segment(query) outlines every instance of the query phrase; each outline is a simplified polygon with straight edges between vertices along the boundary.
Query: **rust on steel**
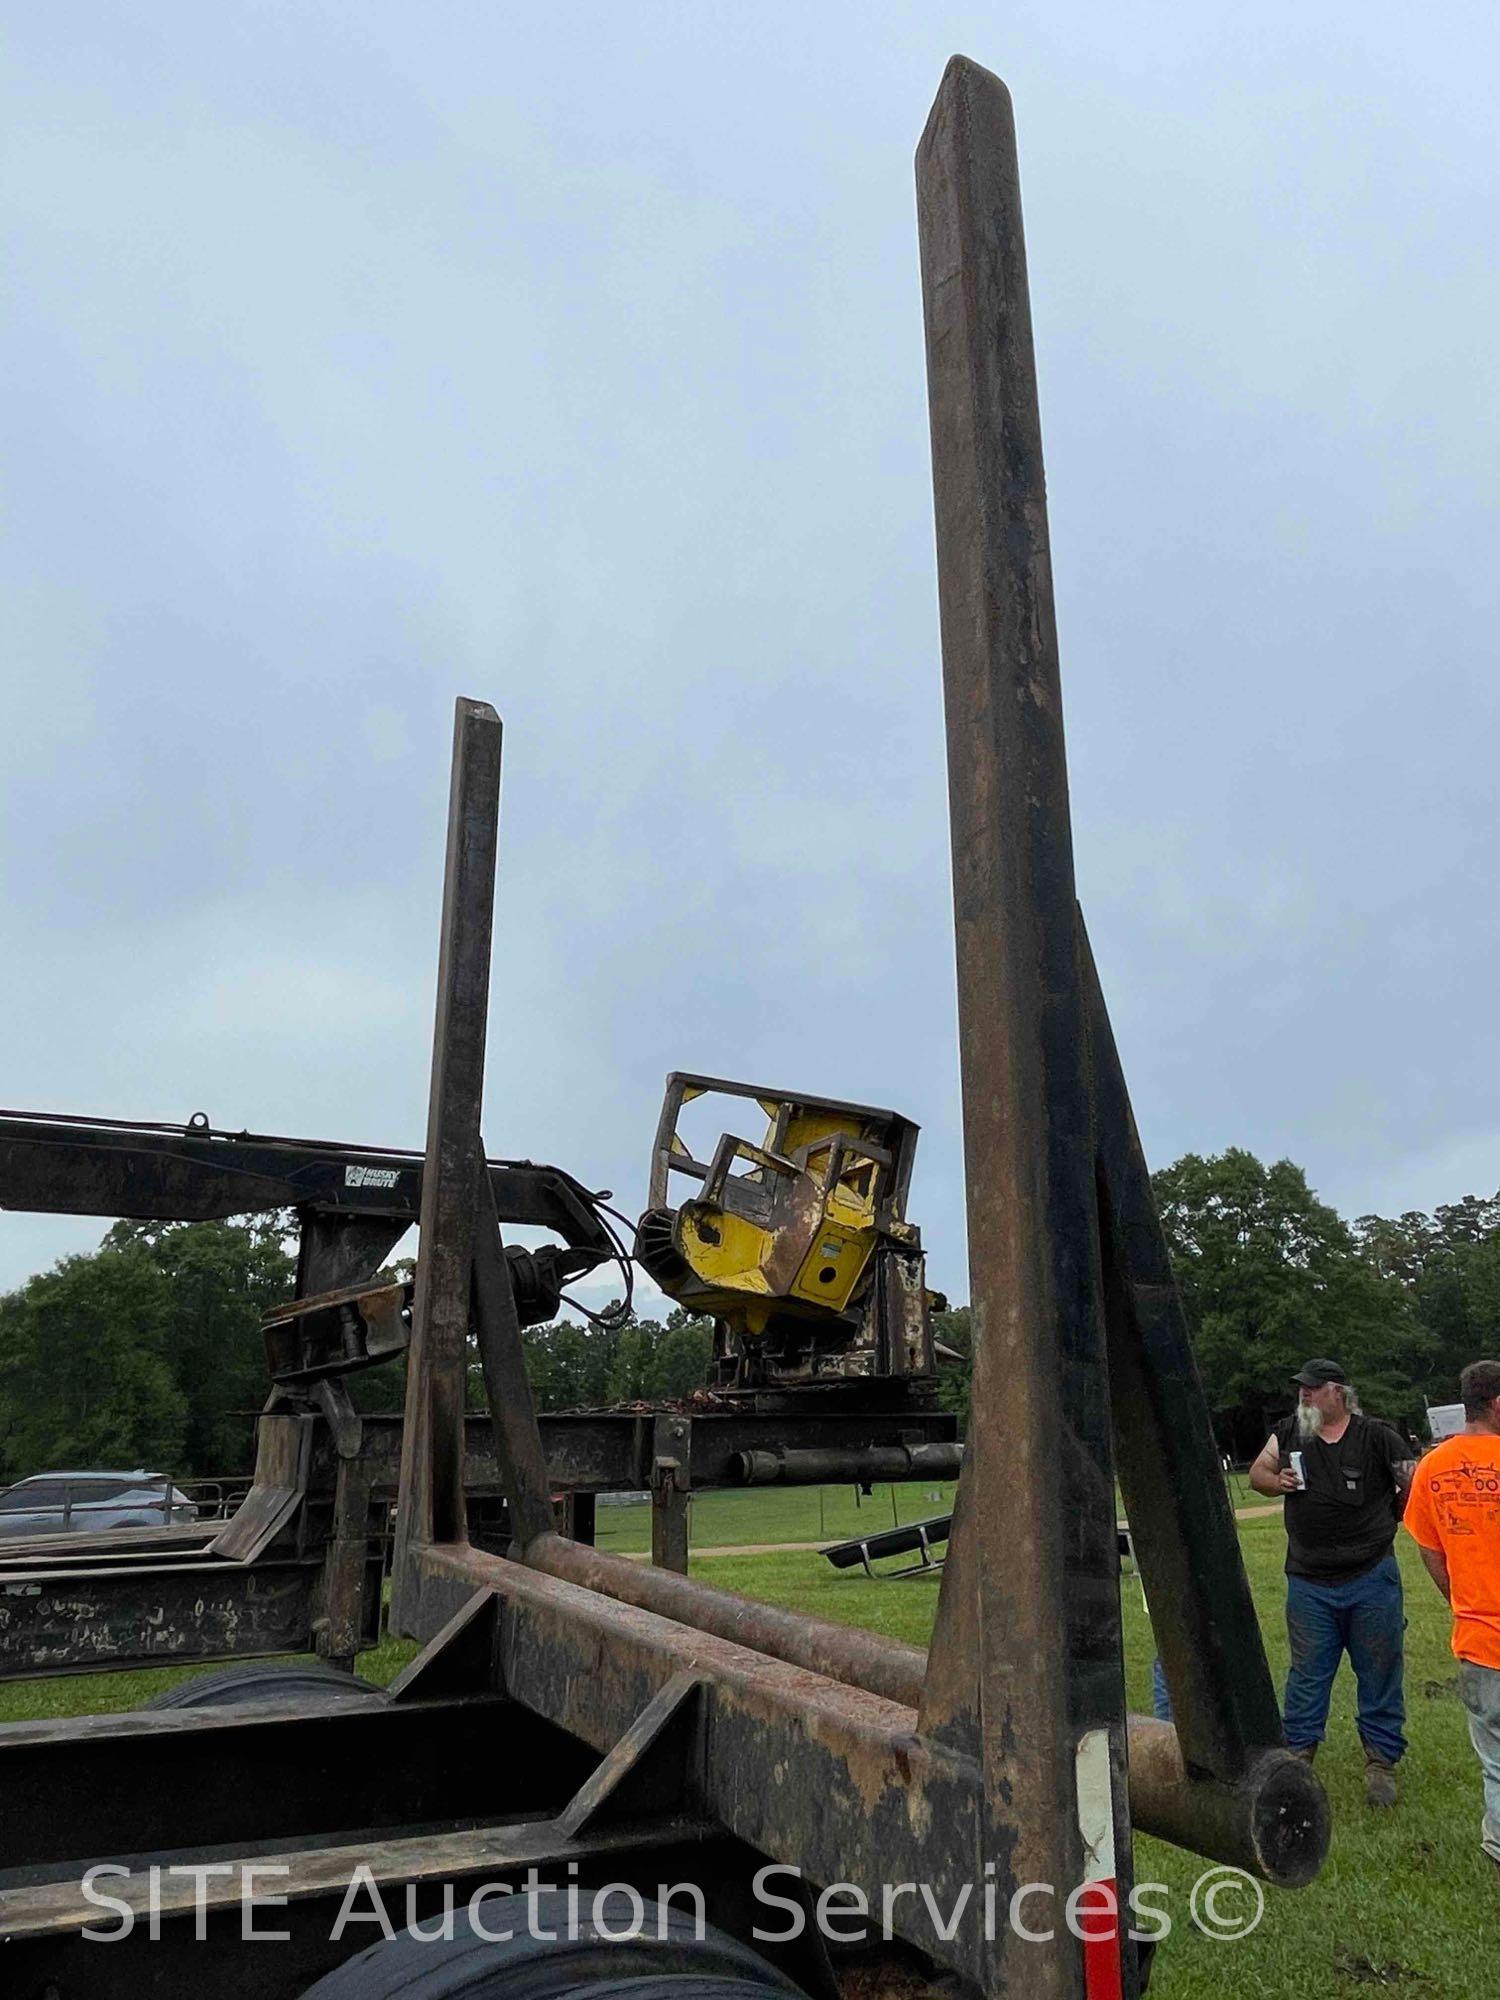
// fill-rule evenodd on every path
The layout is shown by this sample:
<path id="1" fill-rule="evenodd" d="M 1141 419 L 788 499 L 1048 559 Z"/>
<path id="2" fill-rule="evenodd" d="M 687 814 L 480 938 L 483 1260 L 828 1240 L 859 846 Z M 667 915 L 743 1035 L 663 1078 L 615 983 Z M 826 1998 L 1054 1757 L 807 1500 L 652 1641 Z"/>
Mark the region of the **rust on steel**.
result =
<path id="1" fill-rule="evenodd" d="M 550 1534 L 526 1546 L 526 1565 L 685 1625 L 765 1653 L 894 1702 L 915 1707 L 924 1656 L 920 1650 L 858 1628 L 840 1626 L 714 1588 L 695 1579 Z"/>
<path id="2" fill-rule="evenodd" d="M 606 1754 L 627 1733 L 661 1691 L 684 1672 L 700 1679 L 704 1711 L 694 1789 L 704 1811 L 762 1855 L 799 1867 L 812 1882 L 850 1881 L 862 1885 L 878 1910 L 884 1883 L 927 1882 L 937 1912 L 961 1911 L 960 1930 L 946 1939 L 926 1898 L 904 1897 L 891 1918 L 898 1936 L 982 1981 L 988 1953 L 973 1866 L 973 1843 L 981 1789 L 975 1761 L 920 1736 L 911 1708 L 551 1575 L 469 1548 L 431 1547 L 417 1561 L 433 1583 L 488 1590 L 498 1598 L 498 1674 L 510 1697 Z"/>
<path id="3" fill-rule="evenodd" d="M 411 1601 L 405 1629 L 432 1629 L 477 1590 L 493 1600 L 493 1671 L 511 1699 L 604 1753 L 645 1740 L 688 1677 L 694 1683 L 694 1796 L 736 1838 L 823 1881 L 926 1880 L 939 1901 L 991 1875 L 1002 1899 L 1027 1880 L 1080 1884 L 1105 1850 L 1122 1903 L 1130 1890 L 1129 1799 L 1139 1825 L 1281 1882 L 1307 1878 L 1326 1844 L 1326 1812 L 1311 1773 L 1257 1734 L 1259 1694 L 1223 1709 L 1200 1738 L 1125 1715 L 1107 1342 L 1141 1342 L 1138 1301 L 1156 1270 L 1136 1212 L 1143 1162 L 1121 1136 L 1122 1083 L 1091 1066 L 1095 998 L 1076 911 L 1035 384 L 1009 99 L 998 81 L 961 60 L 948 69 L 918 156 L 949 757 L 975 1356 L 970 1432 L 931 1653 L 796 1615 L 568 1541 L 552 1529 L 546 1467 L 494 1205 L 479 1198 L 484 985 L 472 976 L 490 925 L 500 737 L 494 722 L 493 768 L 455 758 L 453 822 L 475 831 L 451 836 L 425 1200 L 448 1166 L 452 1201 L 433 1218 L 462 1253 L 463 1290 L 432 1291 L 414 1337 L 415 1411 L 427 1458 L 403 1464 L 403 1484 L 425 1498 L 406 1509 L 397 1563 Z M 938 1934 L 926 1901 L 898 1917 L 897 1932 L 991 1991 L 1078 2000 L 1085 1968 L 1071 1933 L 1025 1949 L 1006 1926 Z M 522 1561 L 468 1548 L 452 1504 L 462 1463 L 462 1317 L 471 1306 L 490 1398 L 492 1431 Z M 658 1555 L 687 1560 L 674 1516 L 695 1480 L 686 1419 L 662 1412 L 649 1432 Z M 1147 1526 L 1178 1534 L 1182 1516 L 1137 1482 Z M 1120 2000 L 1136 2000 L 1139 1969 L 1124 1951 L 1115 1969 Z"/>
<path id="4" fill-rule="evenodd" d="M 1304 1886 L 1316 1877 L 1327 1855 L 1331 1834 L 1331 1813 L 1327 1796 L 1304 1762 L 1282 1747 L 1262 1750 L 1232 1783 L 1212 1779 L 1185 1766 L 1177 1730 L 1171 1723 L 1133 1714 L 1129 1719 L 1130 1801 L 1136 1829 L 1241 1869 L 1286 1889 Z"/>
<path id="5" fill-rule="evenodd" d="M 1113 1479 L 1094 1179 L 1094 1152 L 1042 450 L 1013 116 L 1005 85 L 969 60 L 950 62 L 916 155 L 949 779 L 974 1365 L 968 1445 L 921 1710 L 922 1729 L 979 1757 L 985 1774 L 981 1853 L 1010 1882 L 1084 1880 L 1078 1757 L 1107 1732 L 1109 1809 L 1121 1896 L 1128 1892 L 1129 1833 Z M 993 1987 L 1066 2000 L 1082 1992 L 1082 1953 L 1065 1933 L 1046 1947 L 997 1942 Z M 1133 1956 L 1123 1953 L 1124 1991 L 1135 1991 Z"/>
<path id="6" fill-rule="evenodd" d="M 498 1461 L 515 1535 L 523 1543 L 552 1530 L 553 1520 L 550 1482 L 525 1363 L 519 1314 L 505 1257 L 493 1191 L 487 1173 L 479 1171 L 475 1183 L 478 1205 L 473 1278 L 473 1317 Z"/>
<path id="7" fill-rule="evenodd" d="M 464 1397 L 479 1184 L 484 1163 L 479 1124 L 486 1040 L 502 738 L 500 718 L 489 704 L 460 697 L 456 702 L 429 1111 L 419 1219 L 421 1249 L 414 1300 L 393 1580 L 392 1617 L 401 1629 L 411 1609 L 411 1551 L 432 1541 L 466 1541 L 462 1450 Z"/>
<path id="8" fill-rule="evenodd" d="M 1247 1578 L 1218 1451 L 1107 1010 L 1081 917 L 1080 939 L 1090 1022 L 1112 1400 L 1120 1484 L 1184 1756 L 1190 1769 L 1232 1783 L 1284 1741 L 1280 1711 Z M 1185 1803 L 1174 1790 L 1172 1811 L 1180 1826 Z"/>
<path id="9" fill-rule="evenodd" d="M 430 1576 L 489 1597 L 496 1614 L 495 1670 L 511 1698 L 607 1755 L 681 1676 L 693 1677 L 703 1709 L 691 1789 L 702 1810 L 761 1853 L 802 1867 L 813 1881 L 852 1880 L 878 1901 L 882 1882 L 926 1879 L 941 1910 L 952 1910 L 965 1880 L 972 1883 L 972 1846 L 983 1809 L 983 1783 L 977 1762 L 921 1735 L 913 1708 L 638 1607 L 612 1601 L 597 1591 L 472 1549 L 431 1548 L 418 1557 Z M 1219 1840 L 1225 1852 L 1288 1884 L 1313 1873 L 1321 1850 L 1310 1845 L 1301 1866 L 1282 1830 L 1288 1804 L 1299 1801 L 1297 1759 L 1275 1752 L 1247 1784 L 1219 1795 Z M 893 1915 L 898 1935 L 980 1979 L 992 1962 L 978 1909 L 971 1909 L 957 1936 L 938 1937 L 931 1909 L 902 1902 Z M 1131 1726 L 1132 1747 L 1163 1788 L 1182 1776 L 1171 1728 L 1142 1718 Z"/>
<path id="10" fill-rule="evenodd" d="M 1185 1767 L 1174 1727 L 1146 1716 L 1128 1716 L 1130 1814 L 1135 1829 L 1291 1888 L 1311 1880 L 1326 1853 L 1329 1824 L 1326 1796 L 1305 1763 L 1276 1748 L 1261 1749 L 1232 1785 Z M 920 1705 L 927 1655 L 917 1647 L 867 1631 L 798 1614 L 548 1533 L 525 1548 L 527 1566 L 914 1710 Z"/>

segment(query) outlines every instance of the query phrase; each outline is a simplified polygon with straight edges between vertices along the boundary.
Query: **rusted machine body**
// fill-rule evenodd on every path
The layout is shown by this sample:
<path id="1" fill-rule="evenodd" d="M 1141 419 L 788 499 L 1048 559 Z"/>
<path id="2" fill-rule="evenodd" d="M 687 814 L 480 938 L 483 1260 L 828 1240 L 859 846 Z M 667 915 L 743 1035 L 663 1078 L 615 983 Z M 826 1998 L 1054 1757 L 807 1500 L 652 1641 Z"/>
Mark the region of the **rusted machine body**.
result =
<path id="1" fill-rule="evenodd" d="M 287 1210 L 299 1235 L 297 1296 L 267 1322 L 270 1403 L 257 1423 L 255 1475 L 230 1519 L 142 1530 L 69 1533 L 0 1544 L 0 1679 L 188 1661 L 221 1661 L 309 1651 L 346 1667 L 379 1637 L 382 1576 L 398 1472 L 399 1420 L 361 1417 L 343 1384 L 346 1375 L 405 1351 L 404 1288 L 373 1283 L 383 1260 L 417 1217 L 423 1166 L 421 1154 L 215 1130 L 201 1116 L 183 1127 L 6 1113 L 0 1120 L 0 1207 L 176 1222 Z M 560 1281 L 598 1266 L 615 1248 L 590 1192 L 570 1176 L 543 1164 L 487 1162 L 498 1210 L 513 1224 L 546 1227 L 559 1237 L 559 1248 L 512 1254 L 512 1270 L 530 1318 L 554 1311 Z M 474 1465 L 476 1530 L 504 1509 L 494 1467 Z"/>
<path id="2" fill-rule="evenodd" d="M 402 1420 L 398 1415 L 341 1412 L 335 1422 L 316 1406 L 270 1412 L 259 1418 L 257 1467 L 237 1516 L 183 1528 L 54 1535 L 0 1545 L 0 1681 L 310 1652 L 346 1668 L 380 1636 L 380 1595 L 399 1484 Z M 651 1493 L 654 1557 L 662 1566 L 686 1571 L 692 1495 L 750 1484 L 815 1484 L 855 1477 L 920 1482 L 953 1477 L 958 1457 L 950 1417 L 941 1412 L 815 1411 L 798 1414 L 686 1409 L 549 1413 L 538 1418 L 551 1491 L 562 1506 L 570 1537 L 592 1543 L 595 1501 L 600 1494 Z M 464 1422 L 465 1510 L 470 1543 L 504 1549 L 510 1540 L 505 1494 L 488 1419 L 469 1413 Z"/>
<path id="3" fill-rule="evenodd" d="M 1326 1803 L 1309 1769 L 1287 1754 L 1216 1452 L 1074 889 L 1036 397 L 1010 102 L 997 80 L 959 60 L 947 72 L 918 154 L 948 732 L 975 1361 L 971 1426 L 930 1652 L 785 1612 L 572 1542 L 555 1531 L 548 1453 L 525 1379 L 518 1308 L 480 1129 L 499 791 L 501 724 L 483 703 L 458 704 L 433 1066 L 392 1581 L 394 1624 L 427 1644 L 385 1702 L 0 1729 L 0 1800 L 45 1802 L 28 1830 L 18 1804 L 0 1807 L 0 1930 L 17 1994 L 180 1992 L 288 1996 L 371 1935 L 331 1943 L 327 1920 L 357 1858 L 387 1890 L 470 1884 L 540 1862 L 583 1881 L 700 1882 L 714 1918 L 744 1933 L 759 1868 L 797 1869 L 804 1897 L 835 1881 L 861 1890 L 911 1965 L 997 2000 L 1135 2000 L 1142 1964 L 1117 1909 L 1130 1890 L 1132 1826 L 1287 1884 L 1315 1873 L 1327 1841 Z M 287 1941 L 245 1950 L 233 1877 L 163 1915 L 160 1941 L 91 1946 L 81 1939 L 80 1858 L 160 1851 L 275 1859 Z M 1117 1468 L 1177 1718 L 1176 1728 L 1126 1716 L 1121 1656 L 1114 1489 Z M 470 1334 L 478 1344 L 511 1540 L 503 1554 L 473 1545 L 466 1518 L 464 1381 Z M 1092 1935 L 1025 1936 L 1005 1918 L 1015 1893 L 1036 1883 L 1092 1894 Z M 807 1992 L 832 1993 L 839 1963 L 786 1946 L 781 1969 Z"/>
<path id="4" fill-rule="evenodd" d="M 661 1288 L 681 1305 L 715 1320 L 715 1383 L 731 1395 L 762 1389 L 798 1390 L 853 1383 L 904 1385 L 914 1406 L 935 1400 L 935 1345 L 920 1234 L 905 1212 L 917 1137 L 915 1124 L 893 1111 L 681 1073 L 670 1075 L 654 1150 L 647 1209 L 636 1232 L 636 1257 Z M 684 1106 L 710 1096 L 754 1105 L 767 1121 L 761 1143 L 725 1132 L 708 1161 L 697 1160 L 678 1132 Z M 672 1191 L 685 1176 L 698 1184 L 693 1196 L 674 1205 Z"/>
<path id="5" fill-rule="evenodd" d="M 381 1265 L 419 1213 L 425 1159 L 420 1153 L 216 1130 L 200 1117 L 184 1127 L 9 1113 L 0 1116 L 0 1207 L 179 1222 L 288 1211 L 299 1234 L 296 1295 L 264 1320 L 271 1399 L 257 1423 L 256 1471 L 232 1519 L 133 1531 L 73 1532 L 0 1544 L 0 1680 L 169 1663 L 226 1661 L 309 1651 L 346 1668 L 381 1635 L 381 1592 L 399 1480 L 401 1419 L 358 1410 L 347 1379 L 403 1356 L 409 1343 L 411 1285 L 379 1280 Z M 903 1377 L 862 1381 L 851 1395 L 836 1381 L 805 1397 L 754 1395 L 699 1408 L 549 1414 L 541 1420 L 551 1491 L 565 1502 L 569 1534 L 589 1542 L 599 1493 L 650 1492 L 654 1561 L 686 1572 L 692 1495 L 749 1483 L 953 1478 L 959 1465 L 955 1420 Z M 554 1317 L 563 1285 L 621 1252 L 597 1195 L 561 1168 L 493 1159 L 485 1167 L 500 1222 L 552 1231 L 558 1243 L 533 1250 L 507 1246 L 507 1270 L 523 1326 Z M 471 1414 L 465 1419 L 463 1479 L 468 1536 L 477 1546 L 502 1547 L 509 1541 L 505 1497 L 489 1424 Z"/>

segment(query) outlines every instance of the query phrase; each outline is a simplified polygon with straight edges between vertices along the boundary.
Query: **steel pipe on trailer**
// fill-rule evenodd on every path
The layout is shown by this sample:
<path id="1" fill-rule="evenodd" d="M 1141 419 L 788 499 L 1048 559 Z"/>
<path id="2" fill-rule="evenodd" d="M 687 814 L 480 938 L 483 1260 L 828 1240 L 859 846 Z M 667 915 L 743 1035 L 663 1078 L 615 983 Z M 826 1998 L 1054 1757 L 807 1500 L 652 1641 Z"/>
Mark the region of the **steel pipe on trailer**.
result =
<path id="1" fill-rule="evenodd" d="M 956 1443 L 929 1443 L 912 1445 L 896 1444 L 854 1449 L 838 1448 L 753 1448 L 733 1454 L 730 1461 L 730 1479 L 742 1485 L 821 1485 L 826 1484 L 918 1481 L 927 1478 L 953 1481 L 960 1473 L 963 1447 Z"/>
<path id="2" fill-rule="evenodd" d="M 914 1708 L 776 1657 L 763 1643 L 742 1644 L 606 1597 L 595 1585 L 585 1586 L 473 1550 L 441 1547 L 422 1551 L 419 1561 L 431 1580 L 493 1599 L 497 1623 L 490 1645 L 500 1683 L 522 1706 L 607 1752 L 673 1682 L 693 1681 L 703 1711 L 691 1735 L 694 1763 L 687 1785 L 702 1809 L 762 1854 L 798 1867 L 814 1882 L 847 1881 L 862 1887 L 877 1908 L 883 1883 L 926 1881 L 936 1910 L 901 1905 L 894 1922 L 900 1935 L 978 1978 L 989 1948 L 972 1907 L 957 1930 L 936 1933 L 937 1911 L 962 1909 L 961 1888 L 987 1879 L 973 1870 L 970 1843 L 984 1783 L 978 1762 L 921 1733 Z M 1224 1851 L 1293 1883 L 1315 1868 L 1321 1850 L 1309 1849 L 1301 1872 L 1278 1834 L 1297 1762 L 1284 1752 L 1273 1768 L 1221 1799 Z M 1159 1758 L 1158 1782 L 1171 1782 L 1170 1726 L 1139 1724 L 1143 1765 Z"/>
<path id="3" fill-rule="evenodd" d="M 1232 1784 L 1185 1767 L 1174 1725 L 1133 1714 L 1128 1719 L 1130 1813 L 1135 1829 L 1284 1887 L 1298 1887 L 1313 1878 L 1328 1848 L 1329 1818 L 1326 1795 L 1306 1764 L 1283 1750 L 1266 1750 Z M 908 1708 L 919 1708 L 928 1657 L 921 1649 L 868 1631 L 798 1614 L 550 1534 L 525 1548 L 526 1566 Z"/>
<path id="4" fill-rule="evenodd" d="M 911 1707 L 912 1661 L 920 1682 L 922 1653 L 864 1630 L 815 1619 L 716 1588 L 694 1579 L 549 1533 L 526 1546 L 523 1559 L 527 1567 L 590 1589 L 611 1599 L 774 1657 L 893 1702 Z"/>
<path id="5" fill-rule="evenodd" d="M 1173 1723 L 1131 1714 L 1128 1725 L 1130 1810 L 1137 1830 L 1245 1871 L 1283 1888 L 1298 1888 L 1314 1880 L 1326 1856 L 1332 1831 L 1328 1797 L 1305 1762 L 1281 1747 L 1262 1750 L 1237 1779 L 1228 1782 L 1185 1766 L 1179 1734 Z"/>

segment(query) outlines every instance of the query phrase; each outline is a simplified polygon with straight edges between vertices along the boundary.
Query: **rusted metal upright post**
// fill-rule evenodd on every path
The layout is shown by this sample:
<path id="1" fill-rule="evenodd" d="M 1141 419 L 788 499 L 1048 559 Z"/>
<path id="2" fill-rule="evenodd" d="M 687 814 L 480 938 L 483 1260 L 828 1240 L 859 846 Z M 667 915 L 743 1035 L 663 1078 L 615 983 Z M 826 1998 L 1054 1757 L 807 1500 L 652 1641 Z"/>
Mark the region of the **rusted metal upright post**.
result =
<path id="1" fill-rule="evenodd" d="M 981 1760 L 984 1804 L 975 1865 L 996 1864 L 1003 1902 L 1023 1883 L 1125 1885 L 1129 1862 L 1117 1562 L 1089 1077 L 1040 429 L 1012 111 L 1003 83 L 958 57 L 946 71 L 917 155 L 952 834 L 974 1368 L 966 1462 L 921 1709 L 921 1729 Z M 1059 1924 L 1050 1944 L 1023 1942 L 1001 1926 L 989 1988 L 1044 2000 L 1117 2000 L 1136 1986 L 1117 1933 L 1083 1947 Z"/>
<path id="2" fill-rule="evenodd" d="M 1121 1065 L 1085 932 L 1081 932 L 1094 1081 L 1111 1388 L 1120 1481 L 1186 1767 L 1232 1786 L 1283 1743 L 1281 1716 L 1238 1543 L 1232 1509 Z M 1283 1812 L 1283 1838 L 1303 1849 L 1316 1847 L 1320 1800 L 1310 1784 L 1296 1806 Z"/>
<path id="3" fill-rule="evenodd" d="M 460 698 L 456 705 L 427 1142 L 419 1218 L 420 1240 L 409 1354 L 391 1610 L 393 1627 L 406 1630 L 416 1617 L 417 1568 L 412 1553 L 431 1542 L 461 1543 L 467 1540 L 463 1487 L 463 1420 L 473 1264 L 483 1166 L 480 1123 L 487 1021 L 502 738 L 501 720 L 487 703 Z"/>

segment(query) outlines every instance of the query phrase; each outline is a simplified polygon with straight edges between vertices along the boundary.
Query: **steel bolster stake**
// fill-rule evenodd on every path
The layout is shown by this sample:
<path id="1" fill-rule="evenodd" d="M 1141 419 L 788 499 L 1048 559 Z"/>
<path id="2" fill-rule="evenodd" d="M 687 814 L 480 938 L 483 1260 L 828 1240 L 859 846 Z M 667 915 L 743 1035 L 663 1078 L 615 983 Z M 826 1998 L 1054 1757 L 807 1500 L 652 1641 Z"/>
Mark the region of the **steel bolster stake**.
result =
<path id="1" fill-rule="evenodd" d="M 414 1300 L 392 1588 L 391 1624 L 399 1631 L 416 1627 L 414 1551 L 433 1542 L 464 1543 L 467 1531 L 463 1495 L 463 1414 L 480 1178 L 485 1166 L 480 1137 L 497 844 L 502 727 L 490 705 L 461 697 L 456 704 L 428 1126 L 419 1223 L 420 1249 Z"/>
<path id="2" fill-rule="evenodd" d="M 1109 1407 L 1094 1178 L 1094 1151 L 1043 466 L 1013 118 L 1004 84 L 961 57 L 948 67 L 916 155 L 948 758 L 974 1361 L 968 1444 L 921 1707 L 922 1729 L 977 1758 L 983 1772 L 983 1818 L 975 1867 L 995 1862 L 1006 1894 L 1021 1883 L 1107 1881 L 1123 1899 L 1129 1889 L 1129 1825 L 1125 1793 L 1125 1723 Z M 1086 1954 L 1062 1925 L 1049 1944 L 1022 1942 L 1006 1929 L 993 1945 L 988 1983 L 1050 2000 L 1135 1994 L 1135 1962 L 1120 1944 Z"/>

